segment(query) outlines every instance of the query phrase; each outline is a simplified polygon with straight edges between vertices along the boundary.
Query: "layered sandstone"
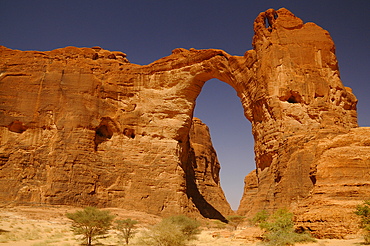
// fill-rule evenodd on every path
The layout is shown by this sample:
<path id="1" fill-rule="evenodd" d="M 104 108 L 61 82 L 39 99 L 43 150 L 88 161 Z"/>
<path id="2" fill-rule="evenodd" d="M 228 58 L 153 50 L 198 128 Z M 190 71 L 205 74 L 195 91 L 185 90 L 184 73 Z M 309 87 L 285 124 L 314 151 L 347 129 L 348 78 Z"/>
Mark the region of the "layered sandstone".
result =
<path id="1" fill-rule="evenodd" d="M 230 84 L 236 91 L 243 106 L 245 115 L 251 122 L 255 142 L 256 170 L 246 177 L 245 193 L 239 208 L 239 213 L 250 216 L 262 209 L 274 210 L 279 207 L 289 207 L 295 211 L 300 225 L 321 237 L 326 235 L 338 237 L 356 230 L 348 221 L 355 220 L 350 210 L 370 192 L 369 128 L 357 128 L 356 104 L 357 100 L 349 88 L 344 87 L 340 79 L 334 44 L 328 32 L 313 23 L 304 23 L 286 9 L 264 11 L 255 20 L 254 27 L 253 50 L 247 51 L 244 56 L 232 56 L 221 50 L 175 49 L 171 55 L 144 66 L 129 63 L 124 53 L 107 51 L 98 47 L 88 48 L 69 47 L 46 52 L 10 50 L 4 47 L 0 49 L 0 200 L 5 203 L 37 203 L 112 206 L 138 210 L 160 215 L 179 213 L 201 214 L 206 217 L 222 219 L 231 212 L 219 184 L 218 172 L 220 167 L 210 141 L 209 133 L 200 121 L 192 118 L 196 99 L 204 83 L 213 77 Z"/>
<path id="2" fill-rule="evenodd" d="M 256 112 L 250 116 L 256 141 L 255 150 L 257 166 L 256 171 L 246 177 L 245 193 L 239 208 L 239 213 L 251 215 L 261 209 L 273 210 L 279 207 L 290 207 L 297 210 L 297 220 L 306 222 L 302 223 L 317 236 L 330 235 L 343 235 L 356 232 L 358 228 L 349 222 L 348 218 L 355 220 L 352 211 L 357 203 L 368 196 L 370 189 L 370 160 L 367 154 L 370 148 L 363 143 L 369 137 L 370 128 L 357 128 L 356 104 L 357 100 L 349 88 L 344 87 L 340 79 L 334 44 L 328 32 L 312 23 L 305 23 L 286 10 L 269 10 L 259 15 L 254 23 L 255 33 L 253 43 L 257 58 L 256 67 L 256 80 L 263 85 L 260 99 L 255 101 Z M 359 156 L 349 157 L 345 148 L 337 148 L 336 153 L 328 158 L 326 154 L 332 152 L 338 146 L 331 141 L 337 138 L 349 140 L 341 146 L 351 150 Z M 308 205 L 308 201 L 313 202 L 321 199 L 324 206 L 320 207 Z M 344 199 L 352 201 L 350 205 L 343 203 Z M 350 184 L 354 179 L 358 181 L 356 185 Z M 310 213 L 317 208 L 320 212 Z M 327 210 L 334 211 L 329 214 Z M 343 219 L 338 214 L 347 218 Z M 331 188 L 326 184 L 330 183 Z"/>
<path id="3" fill-rule="evenodd" d="M 218 212 L 224 215 L 235 214 L 231 209 L 221 188 L 219 174 L 221 166 L 218 160 L 216 152 L 212 144 L 210 133 L 207 125 L 197 118 L 193 118 L 192 124 L 189 136 L 190 138 L 190 146 L 188 166 L 189 170 L 188 173 L 195 176 L 189 175 L 186 177 L 193 179 L 194 184 L 190 179 L 188 182 L 188 188 L 192 189 L 193 200 L 197 199 L 196 205 L 203 208 L 210 207 L 207 209 L 199 209 L 204 217 L 217 217 L 217 214 L 209 214 Z"/>
<path id="4" fill-rule="evenodd" d="M 193 166 L 197 162 L 192 154 L 189 137 L 195 100 L 206 80 L 211 77 L 211 73 L 204 74 L 204 70 L 211 66 L 217 75 L 219 69 L 213 68 L 214 64 L 225 67 L 227 53 L 217 50 L 191 50 L 177 49 L 169 56 L 146 66 L 141 66 L 129 63 L 123 53 L 106 51 L 98 47 L 90 48 L 81 48 L 69 47 L 48 52 L 23 52 L 1 47 L 1 127 L 1 200 L 18 203 L 27 202 L 58 204 L 109 206 L 124 207 L 164 215 L 176 213 L 199 213 L 212 218 L 224 219 L 223 215 L 213 206 L 219 206 L 222 212 L 227 214 L 231 211 L 219 186 L 218 173 L 214 174 L 216 190 L 222 193 L 208 196 L 212 201 L 206 201 L 197 186 L 202 187 L 201 180 L 195 176 Z M 223 201 L 218 201 L 215 205 L 213 197 L 223 197 Z"/>

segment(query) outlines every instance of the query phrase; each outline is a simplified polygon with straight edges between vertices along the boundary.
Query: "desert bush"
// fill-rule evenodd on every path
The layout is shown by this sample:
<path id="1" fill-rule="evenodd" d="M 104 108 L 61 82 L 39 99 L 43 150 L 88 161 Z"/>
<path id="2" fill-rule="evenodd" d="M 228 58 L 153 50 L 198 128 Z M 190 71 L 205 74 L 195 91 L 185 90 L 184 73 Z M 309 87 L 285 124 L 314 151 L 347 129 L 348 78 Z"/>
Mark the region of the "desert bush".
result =
<path id="1" fill-rule="evenodd" d="M 84 240 L 88 246 L 92 245 L 92 240 L 107 233 L 108 230 L 111 226 L 113 220 L 115 216 L 111 215 L 109 211 L 100 210 L 94 207 L 87 207 L 83 210 L 77 211 L 74 213 L 66 213 L 67 218 L 72 219 L 72 231 L 77 235 L 82 235 Z"/>
<path id="2" fill-rule="evenodd" d="M 250 222 L 255 226 L 259 226 L 259 225 L 267 220 L 269 216 L 268 212 L 265 210 L 263 210 L 257 213 L 256 214 L 251 220 L 250 218 Z"/>
<path id="3" fill-rule="evenodd" d="M 212 228 L 220 229 L 224 229 L 228 226 L 227 225 L 226 223 L 219 220 L 212 220 L 212 224 L 209 226 Z"/>
<path id="4" fill-rule="evenodd" d="M 237 230 L 238 226 L 243 222 L 244 222 L 245 218 L 245 216 L 236 215 L 232 215 L 225 218 L 228 220 L 228 224 L 231 225 L 234 230 Z"/>
<path id="5" fill-rule="evenodd" d="M 42 237 L 42 232 L 38 229 L 31 228 L 27 228 L 25 229 L 22 228 L 18 229 L 13 229 L 9 231 L 6 231 L 2 234 L 0 234 L 0 243 L 10 242 L 11 241 L 30 240 L 34 240 L 41 239 Z"/>
<path id="6" fill-rule="evenodd" d="M 278 209 L 274 214 L 270 215 L 265 211 L 259 213 L 252 219 L 259 227 L 265 231 L 263 236 L 264 240 L 264 244 L 270 246 L 279 246 L 294 245 L 295 243 L 302 242 L 314 241 L 316 240 L 306 233 L 299 233 L 295 232 L 294 227 L 293 217 L 294 215 L 285 209 Z"/>
<path id="7" fill-rule="evenodd" d="M 116 225 L 114 228 L 120 232 L 119 236 L 120 240 L 124 239 L 127 245 L 128 243 L 129 245 L 129 239 L 133 237 L 136 232 L 135 230 L 135 226 L 138 222 L 139 221 L 128 219 L 124 220 L 117 220 L 115 221 Z"/>
<path id="8" fill-rule="evenodd" d="M 60 239 L 65 237 L 67 235 L 64 233 L 60 230 L 59 230 L 55 232 L 50 236 L 50 237 L 54 239 Z"/>
<path id="9" fill-rule="evenodd" d="M 183 215 L 174 216 L 164 219 L 159 223 L 154 226 L 148 231 L 140 238 L 141 245 L 160 246 L 184 246 L 190 241 L 196 239 L 196 235 L 200 233 L 199 227 L 200 223 L 197 221 L 187 217 Z"/>
<path id="10" fill-rule="evenodd" d="M 363 204 L 357 206 L 355 213 L 356 215 L 360 216 L 361 220 L 360 221 L 360 227 L 364 230 L 364 234 L 365 244 L 370 244 L 370 200 L 367 200 L 363 202 Z"/>
<path id="11" fill-rule="evenodd" d="M 199 222 L 184 215 L 177 215 L 179 216 L 174 216 L 164 219 L 166 222 L 167 220 L 171 223 L 179 226 L 181 231 L 185 236 L 187 240 L 191 240 L 196 239 L 196 234 L 197 236 L 200 232 L 200 228 L 199 230 L 200 223 Z"/>

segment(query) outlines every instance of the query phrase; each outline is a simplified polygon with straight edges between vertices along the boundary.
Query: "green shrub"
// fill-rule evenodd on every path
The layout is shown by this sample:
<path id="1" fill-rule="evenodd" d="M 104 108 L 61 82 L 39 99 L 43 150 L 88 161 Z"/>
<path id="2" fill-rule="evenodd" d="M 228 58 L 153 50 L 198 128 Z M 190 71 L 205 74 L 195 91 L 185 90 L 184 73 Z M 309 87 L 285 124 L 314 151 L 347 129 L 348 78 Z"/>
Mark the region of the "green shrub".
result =
<path id="1" fill-rule="evenodd" d="M 293 214 L 289 212 L 285 209 L 280 209 L 270 216 L 266 211 L 259 212 L 252 220 L 252 221 L 265 231 L 263 236 L 266 245 L 271 246 L 280 246 L 293 245 L 299 242 L 316 241 L 309 234 L 303 233 L 296 233 L 294 229 Z"/>
<path id="2" fill-rule="evenodd" d="M 212 220 L 212 224 L 210 226 L 211 228 L 224 229 L 225 229 L 227 225 L 226 223 L 219 220 Z"/>
<path id="3" fill-rule="evenodd" d="M 358 205 L 355 212 L 356 215 L 360 216 L 361 220 L 360 223 L 360 227 L 364 230 L 364 234 L 365 244 L 370 244 L 370 200 L 365 200 L 362 205 Z"/>
<path id="4" fill-rule="evenodd" d="M 6 231 L 2 234 L 0 234 L 0 243 L 3 243 L 11 241 L 30 240 L 35 240 L 40 239 L 42 238 L 42 234 L 40 230 L 39 229 L 27 228 L 25 229 L 22 228 L 18 229 L 13 229 L 10 231 Z"/>
<path id="5" fill-rule="evenodd" d="M 168 221 L 168 222 L 176 225 L 179 226 L 180 229 L 182 233 L 186 238 L 187 240 L 191 240 L 196 239 L 196 234 L 197 236 L 200 232 L 200 228 L 199 230 L 200 223 L 199 222 L 184 215 L 177 215 L 179 216 L 174 216 L 164 219 L 164 221 Z"/>
<path id="6" fill-rule="evenodd" d="M 92 243 L 92 239 L 102 235 L 106 234 L 108 230 L 111 226 L 113 220 L 115 216 L 111 215 L 109 211 L 100 210 L 94 207 L 87 207 L 83 210 L 77 211 L 74 213 L 66 213 L 67 218 L 72 219 L 72 231 L 77 235 L 82 235 L 84 240 L 86 241 L 86 244 L 90 246 Z"/>
<path id="7" fill-rule="evenodd" d="M 225 218 L 228 220 L 228 224 L 232 226 L 234 230 L 237 230 L 238 226 L 243 222 L 244 222 L 245 218 L 245 216 L 236 215 L 232 215 Z"/>
<path id="8" fill-rule="evenodd" d="M 269 215 L 267 211 L 265 210 L 263 210 L 259 212 L 250 220 L 253 225 L 258 226 L 259 226 L 260 223 L 264 222 L 268 219 Z"/>
<path id="9" fill-rule="evenodd" d="M 183 215 L 175 216 L 163 219 L 161 222 L 154 226 L 140 238 L 141 244 L 139 245 L 164 246 L 184 246 L 190 241 L 196 239 L 196 235 L 200 233 L 199 227 L 200 223 L 197 221 L 187 217 Z"/>
<path id="10" fill-rule="evenodd" d="M 119 231 L 120 233 L 119 237 L 120 237 L 121 240 L 124 239 L 127 245 L 128 243 L 129 245 L 129 239 L 133 237 L 136 232 L 135 230 L 135 226 L 138 222 L 139 221 L 128 219 L 124 220 L 116 220 L 115 222 L 116 224 L 115 229 Z"/>

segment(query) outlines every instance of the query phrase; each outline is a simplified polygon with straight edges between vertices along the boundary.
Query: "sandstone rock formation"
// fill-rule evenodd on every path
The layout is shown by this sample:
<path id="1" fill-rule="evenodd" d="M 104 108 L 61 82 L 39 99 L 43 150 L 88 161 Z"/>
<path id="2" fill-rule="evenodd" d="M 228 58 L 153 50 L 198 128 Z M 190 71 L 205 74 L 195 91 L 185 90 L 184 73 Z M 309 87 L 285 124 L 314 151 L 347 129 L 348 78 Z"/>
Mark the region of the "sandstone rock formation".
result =
<path id="1" fill-rule="evenodd" d="M 1 127 L 1 201 L 21 203 L 26 202 L 81 205 L 113 206 L 139 210 L 162 215 L 177 213 L 199 213 L 212 218 L 224 219 L 224 214 L 232 212 L 219 186 L 218 173 L 210 175 L 206 173 L 211 168 L 217 171 L 217 161 L 210 159 L 210 167 L 203 167 L 207 178 L 213 175 L 215 190 L 208 186 L 213 182 L 199 178 L 202 166 L 193 154 L 198 151 L 203 158 L 206 150 L 199 147 L 199 143 L 192 148 L 189 137 L 195 100 L 203 84 L 211 74 L 203 75 L 205 67 L 212 67 L 215 59 L 221 61 L 220 66 L 227 62 L 225 52 L 217 50 L 189 51 L 178 49 L 170 56 L 146 66 L 130 64 L 123 53 L 106 51 L 100 48 L 81 48 L 69 47 L 48 52 L 22 52 L 1 47 Z M 208 190 L 220 192 L 220 194 L 201 195 Z M 203 196 L 212 200 L 207 202 Z"/>
<path id="2" fill-rule="evenodd" d="M 312 23 L 303 24 L 302 21 L 286 10 L 269 10 L 259 15 L 255 22 L 254 51 L 248 51 L 252 53 L 256 52 L 256 80 L 264 86 L 259 89 L 262 99 L 254 101 L 255 113 L 250 116 L 256 141 L 255 151 L 257 168 L 255 172 L 246 177 L 245 193 L 239 208 L 239 213 L 251 215 L 262 208 L 267 209 L 274 209 L 278 207 L 289 207 L 294 208 L 299 220 L 317 236 L 336 236 L 355 233 L 358 229 L 349 222 L 355 220 L 352 212 L 354 205 L 370 195 L 370 159 L 368 154 L 370 150 L 366 143 L 370 133 L 370 128 L 357 128 L 356 109 L 357 101 L 350 89 L 343 86 L 340 80 L 334 45 L 328 32 Z M 347 142 L 332 142 L 337 139 L 347 139 Z M 351 148 L 351 154 L 346 150 Z M 320 199 L 320 208 L 317 206 Z"/>
<path id="3" fill-rule="evenodd" d="M 211 78 L 216 78 L 229 84 L 236 90 L 244 109 L 245 116 L 251 121 L 255 144 L 256 171 L 247 176 L 245 190 L 238 212 L 250 216 L 262 209 L 274 210 L 279 207 L 288 207 L 294 210 L 300 225 L 317 235 L 338 237 L 355 232 L 356 228 L 349 222 L 355 220 L 351 211 L 358 202 L 367 197 L 370 191 L 370 128 L 358 128 L 356 110 L 357 100 L 349 88 L 344 87 L 340 79 L 334 44 L 328 32 L 313 23 L 304 23 L 286 9 L 264 11 L 255 20 L 254 27 L 253 50 L 247 51 L 244 56 L 232 56 L 221 50 L 175 49 L 171 55 L 144 66 L 129 63 L 124 53 L 107 51 L 98 47 L 88 48 L 69 47 L 46 52 L 10 50 L 2 46 L 0 51 L 0 202 L 7 203 L 29 202 L 56 204 L 112 206 L 138 210 L 160 215 L 179 213 L 201 214 L 206 217 L 222 219 L 231 211 L 220 188 L 218 175 L 219 165 L 205 126 L 198 120 L 192 118 L 196 99 L 204 83 Z"/>
<path id="4" fill-rule="evenodd" d="M 199 209 L 204 216 L 208 218 L 217 217 L 216 214 L 208 214 L 211 212 L 215 213 L 217 211 L 224 215 L 229 215 L 233 213 L 220 186 L 220 179 L 219 175 L 220 169 L 220 164 L 218 161 L 216 152 L 213 147 L 209 130 L 207 125 L 205 125 L 199 118 L 193 118 L 192 125 L 189 136 L 190 138 L 190 146 L 188 166 L 188 174 L 195 174 L 186 176 L 194 180 L 195 181 L 189 180 L 187 184 L 189 188 L 194 190 L 190 193 L 193 194 L 192 199 L 196 199 L 201 200 L 194 203 L 197 205 L 205 208 L 210 205 L 216 209 Z M 193 184 L 190 187 L 189 184 Z"/>

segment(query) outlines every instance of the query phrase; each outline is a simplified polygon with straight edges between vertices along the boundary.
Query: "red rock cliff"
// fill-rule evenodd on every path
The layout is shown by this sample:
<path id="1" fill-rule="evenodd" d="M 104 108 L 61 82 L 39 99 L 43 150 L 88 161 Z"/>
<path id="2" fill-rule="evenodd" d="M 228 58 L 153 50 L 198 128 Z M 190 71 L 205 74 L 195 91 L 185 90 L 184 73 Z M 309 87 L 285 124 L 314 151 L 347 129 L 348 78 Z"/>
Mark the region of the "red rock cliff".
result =
<path id="1" fill-rule="evenodd" d="M 0 49 L 0 200 L 5 203 L 31 202 L 56 204 L 114 206 L 140 210 L 156 214 L 193 213 L 220 220 L 229 210 L 218 182 L 218 162 L 214 159 L 202 161 L 202 154 L 213 156 L 212 152 L 202 150 L 191 134 L 192 117 L 196 99 L 204 83 L 211 78 L 216 78 L 229 84 L 236 90 L 244 108 L 245 115 L 251 122 L 255 141 L 256 171 L 246 177 L 245 193 L 238 212 L 250 216 L 262 209 L 274 210 L 279 207 L 289 207 L 295 211 L 302 226 L 319 235 L 340 236 L 355 230 L 348 221 L 354 221 L 350 210 L 370 193 L 369 128 L 357 128 L 356 104 L 357 100 L 349 88 L 344 87 L 339 76 L 334 44 L 328 32 L 313 23 L 304 23 L 286 9 L 264 11 L 255 19 L 254 28 L 253 50 L 247 51 L 243 57 L 229 55 L 221 50 L 175 49 L 171 55 L 144 66 L 129 63 L 124 53 L 107 51 L 100 48 L 78 48 L 70 47 L 46 52 L 10 50 L 4 47 Z M 335 213 L 326 212 L 334 207 Z"/>

